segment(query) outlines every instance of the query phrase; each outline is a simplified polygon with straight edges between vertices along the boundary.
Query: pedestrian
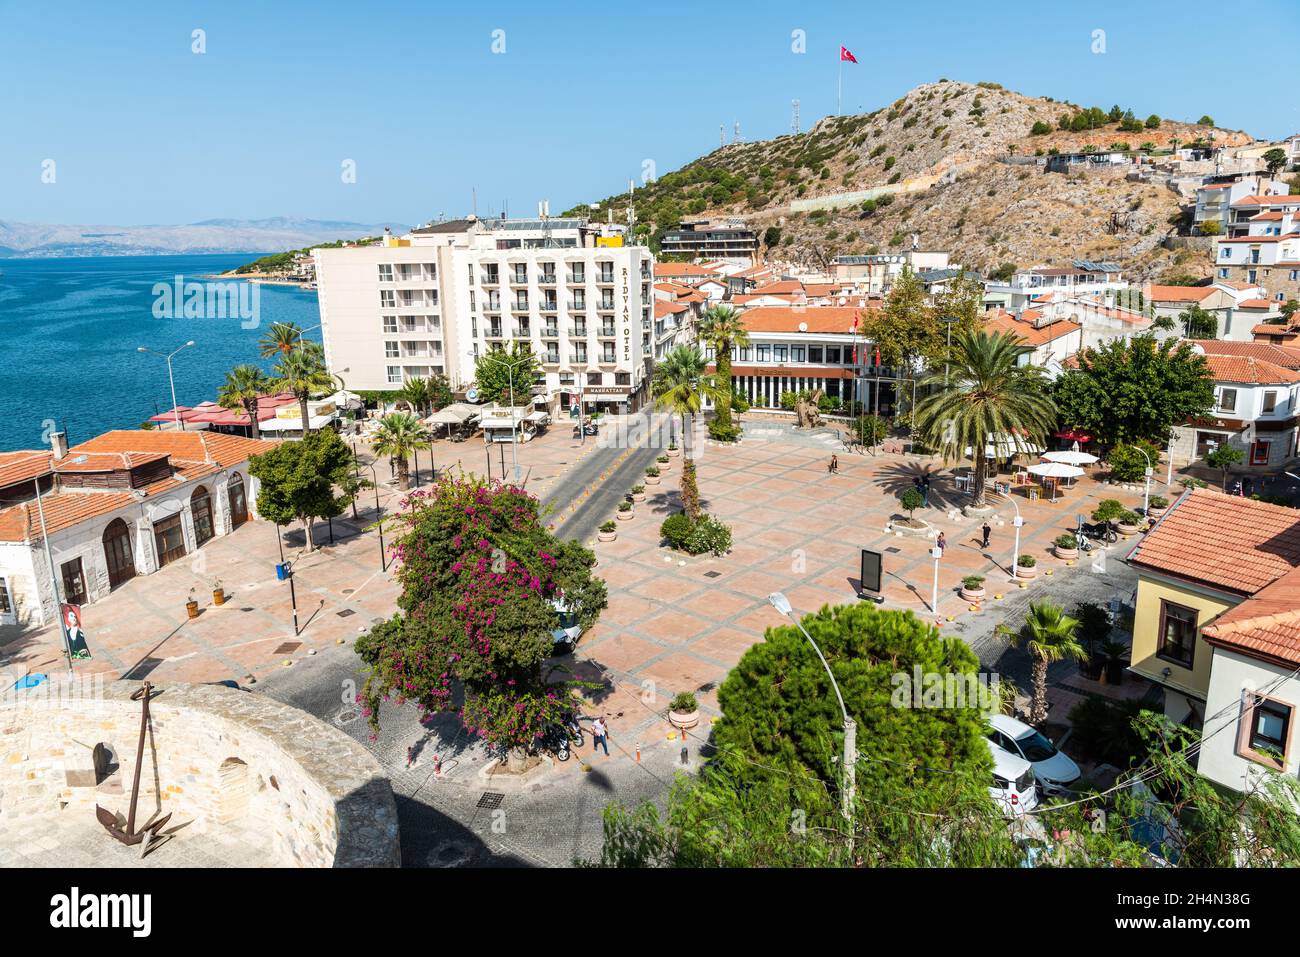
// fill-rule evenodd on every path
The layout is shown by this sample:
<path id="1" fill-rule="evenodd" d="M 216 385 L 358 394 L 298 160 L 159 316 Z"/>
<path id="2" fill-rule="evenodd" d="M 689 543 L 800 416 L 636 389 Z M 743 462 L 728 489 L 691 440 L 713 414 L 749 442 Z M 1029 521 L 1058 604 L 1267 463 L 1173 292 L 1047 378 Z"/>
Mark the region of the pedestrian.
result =
<path id="1" fill-rule="evenodd" d="M 831 457 L 828 470 L 832 474 L 838 474 L 838 462 L 837 455 L 833 454 Z"/>
<path id="2" fill-rule="evenodd" d="M 936 541 L 936 547 L 939 549 L 941 557 L 942 556 L 946 547 L 946 540 L 945 533 L 941 531 Z"/>
<path id="3" fill-rule="evenodd" d="M 928 471 L 921 477 L 920 487 L 923 497 L 924 504 L 927 508 L 929 506 L 930 478 Z"/>
<path id="4" fill-rule="evenodd" d="M 981 547 L 986 549 L 990 546 L 991 526 L 986 519 L 982 527 L 982 538 Z"/>
<path id="5" fill-rule="evenodd" d="M 593 754 L 597 748 L 603 748 L 606 756 L 609 757 L 609 750 L 607 744 L 607 727 L 602 717 L 597 717 L 593 723 L 592 727 L 593 741 Z"/>

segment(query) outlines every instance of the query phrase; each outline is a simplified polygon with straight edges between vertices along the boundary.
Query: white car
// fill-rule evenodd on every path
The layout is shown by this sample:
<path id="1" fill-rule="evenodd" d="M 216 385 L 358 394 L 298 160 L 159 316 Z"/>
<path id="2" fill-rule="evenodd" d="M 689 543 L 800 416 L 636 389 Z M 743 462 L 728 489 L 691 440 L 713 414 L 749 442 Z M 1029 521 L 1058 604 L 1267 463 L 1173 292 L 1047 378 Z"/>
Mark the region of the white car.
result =
<path id="1" fill-rule="evenodd" d="M 1056 748 L 1053 742 L 1029 725 L 1004 715 L 992 715 L 989 720 L 988 738 L 995 751 L 1001 750 L 1013 757 L 1025 760 L 1031 765 L 1034 774 L 1045 795 L 1055 796 L 1065 794 L 1079 780 L 1081 773 L 1076 763 Z"/>
<path id="2" fill-rule="evenodd" d="M 557 619 L 557 626 L 552 630 L 553 638 L 553 655 L 557 656 L 572 653 L 583 631 L 576 613 L 572 612 L 561 596 L 552 600 L 552 607 L 556 609 Z"/>
<path id="3" fill-rule="evenodd" d="M 1022 758 L 1018 758 L 994 746 L 990 743 L 990 750 L 994 763 L 989 791 L 992 799 L 1006 817 L 1014 818 L 1036 807 L 1038 799 L 1035 778 L 1030 764 Z"/>

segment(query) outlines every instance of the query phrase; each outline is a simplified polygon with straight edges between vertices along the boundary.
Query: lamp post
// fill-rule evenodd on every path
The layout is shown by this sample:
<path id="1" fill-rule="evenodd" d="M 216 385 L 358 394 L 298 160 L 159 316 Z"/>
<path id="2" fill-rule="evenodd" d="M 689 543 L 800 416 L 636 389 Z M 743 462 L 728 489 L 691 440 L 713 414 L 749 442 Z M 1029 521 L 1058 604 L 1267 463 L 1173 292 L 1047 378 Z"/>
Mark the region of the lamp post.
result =
<path id="1" fill-rule="evenodd" d="M 1015 570 L 1019 556 L 1020 534 L 1021 527 L 1023 526 L 1023 519 L 1019 511 L 1018 505 L 1013 497 L 1009 494 L 1001 495 L 1011 504 L 1015 510 L 1015 515 L 1013 521 L 1013 526 L 1015 530 L 1014 539 L 1014 548 L 1010 568 L 1013 582 L 1015 579 Z"/>
<path id="2" fill-rule="evenodd" d="M 195 341 L 191 340 L 169 354 L 162 353 L 143 347 L 138 347 L 138 352 L 159 356 L 164 358 L 167 364 L 173 405 L 174 423 L 179 430 L 185 430 L 184 425 L 180 418 L 176 395 L 172 365 L 172 358 L 185 349 L 195 345 Z"/>
<path id="3" fill-rule="evenodd" d="M 65 652 L 69 673 L 73 672 L 72 659 L 72 652 L 67 628 L 67 624 L 62 615 L 58 579 L 56 573 L 46 527 L 39 476 L 34 479 L 39 519 L 44 549 L 49 567 L 53 592 L 55 614 L 60 618 L 60 629 L 64 640 Z"/>
<path id="4" fill-rule="evenodd" d="M 932 592 L 931 607 L 931 612 L 937 614 L 939 569 L 943 551 L 938 545 L 932 547 L 930 554 L 934 561 L 934 568 Z"/>
<path id="5" fill-rule="evenodd" d="M 487 353 L 480 357 L 482 361 L 499 363 L 507 369 L 511 408 L 512 450 L 512 462 L 514 479 L 517 484 L 520 479 L 520 469 L 517 458 L 517 420 L 514 394 L 513 389 L 513 370 L 514 364 L 512 359 L 494 358 L 491 353 Z"/>
<path id="6" fill-rule="evenodd" d="M 855 793 L 855 771 L 857 758 L 856 741 L 856 722 L 849 716 L 836 680 L 820 648 L 804 627 L 799 619 L 793 615 L 790 603 L 782 592 L 774 592 L 768 595 L 768 600 L 779 613 L 793 621 L 814 649 L 825 669 L 842 712 L 843 720 L 844 742 L 842 762 L 842 813 L 846 820 L 852 820 L 852 809 Z"/>
<path id="7" fill-rule="evenodd" d="M 946 330 L 945 373 L 944 384 L 948 386 L 951 346 L 951 330 L 954 324 L 959 321 L 959 318 L 954 316 L 942 316 L 941 321 L 945 324 Z"/>
<path id="8" fill-rule="evenodd" d="M 1135 444 L 1134 446 L 1138 451 L 1142 453 L 1147 463 L 1144 473 L 1145 484 L 1144 485 L 1144 500 L 1143 513 L 1144 517 L 1148 517 L 1149 507 L 1149 497 L 1151 479 L 1154 473 L 1151 461 L 1149 455 L 1139 446 Z"/>
<path id="9" fill-rule="evenodd" d="M 386 551 L 384 541 L 382 525 L 383 517 L 379 496 L 377 474 L 373 464 L 365 466 L 372 472 L 373 485 L 375 490 L 376 501 L 377 523 L 381 553 L 381 571 L 386 571 Z"/>

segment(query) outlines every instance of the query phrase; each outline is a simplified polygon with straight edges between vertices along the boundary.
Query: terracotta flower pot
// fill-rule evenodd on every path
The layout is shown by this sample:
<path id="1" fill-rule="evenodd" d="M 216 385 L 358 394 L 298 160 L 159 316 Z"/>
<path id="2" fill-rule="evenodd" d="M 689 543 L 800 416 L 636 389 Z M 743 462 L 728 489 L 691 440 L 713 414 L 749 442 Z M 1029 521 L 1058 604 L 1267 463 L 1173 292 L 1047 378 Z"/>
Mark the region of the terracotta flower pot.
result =
<path id="1" fill-rule="evenodd" d="M 617 531 L 608 532 L 600 531 L 598 533 L 598 540 L 602 542 L 614 542 L 617 538 Z"/>
<path id="2" fill-rule="evenodd" d="M 661 481 L 661 476 L 646 476 L 644 480 L 646 485 L 659 485 Z"/>
<path id="3" fill-rule="evenodd" d="M 1053 549 L 1057 558 L 1065 560 L 1073 560 L 1079 558 L 1079 551 L 1077 547 L 1071 548 L 1067 548 L 1054 544 Z"/>
<path id="4" fill-rule="evenodd" d="M 970 602 L 982 600 L 986 595 L 986 589 L 982 587 L 974 589 L 968 589 L 963 585 L 960 590 L 960 597 L 964 600 Z"/>
<path id="5" fill-rule="evenodd" d="M 1037 575 L 1037 571 L 1036 567 L 1028 567 L 1017 565 L 1015 568 L 1015 577 L 1028 580 L 1034 579 Z"/>
<path id="6" fill-rule="evenodd" d="M 681 713 L 673 711 L 669 711 L 669 720 L 672 725 L 680 729 L 689 729 L 695 727 L 699 721 L 699 708 L 688 713 Z"/>
<path id="7" fill-rule="evenodd" d="M 190 600 L 186 602 L 186 607 L 188 618 L 193 619 L 197 618 L 199 615 L 199 603 L 195 600 Z"/>
<path id="8" fill-rule="evenodd" d="M 1153 519 L 1158 519 L 1166 513 L 1168 507 L 1162 508 L 1157 508 L 1153 507 L 1148 510 L 1147 516 Z"/>
<path id="9" fill-rule="evenodd" d="M 670 448 L 666 449 L 666 453 L 670 456 L 675 457 L 680 455 L 680 448 Z"/>
<path id="10" fill-rule="evenodd" d="M 645 500 L 646 496 L 646 492 L 642 492 L 638 493 L 632 493 L 631 497 L 634 502 L 641 502 Z"/>
<path id="11" fill-rule="evenodd" d="M 1139 526 L 1126 524 L 1121 522 L 1117 524 L 1117 530 L 1121 535 L 1130 536 L 1138 534 L 1141 530 Z"/>
<path id="12" fill-rule="evenodd" d="M 634 512 L 631 509 L 626 511 L 618 511 L 615 516 L 617 520 L 622 521 L 630 520 L 634 516 Z"/>
<path id="13" fill-rule="evenodd" d="M 226 596 L 222 588 L 215 588 L 212 593 L 213 601 L 214 605 L 219 606 L 224 605 L 226 600 Z"/>

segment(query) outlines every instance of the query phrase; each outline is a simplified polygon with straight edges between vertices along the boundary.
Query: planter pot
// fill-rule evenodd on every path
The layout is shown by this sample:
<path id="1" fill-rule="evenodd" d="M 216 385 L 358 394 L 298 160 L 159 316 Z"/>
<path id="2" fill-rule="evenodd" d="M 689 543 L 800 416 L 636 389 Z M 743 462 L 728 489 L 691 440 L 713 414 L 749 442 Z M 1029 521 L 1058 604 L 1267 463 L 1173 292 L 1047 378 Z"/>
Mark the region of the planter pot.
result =
<path id="1" fill-rule="evenodd" d="M 634 516 L 634 512 L 631 510 L 623 511 L 616 512 L 615 518 L 620 521 L 625 521 L 629 520 Z"/>
<path id="2" fill-rule="evenodd" d="M 645 484 L 650 485 L 659 485 L 661 481 L 661 476 L 646 476 L 644 479 Z"/>
<path id="3" fill-rule="evenodd" d="M 1093 655 L 1080 663 L 1080 671 L 1083 677 L 1095 681 L 1100 679 L 1105 663 L 1100 655 Z"/>
<path id="4" fill-rule="evenodd" d="M 600 531 L 598 534 L 598 540 L 602 542 L 614 542 L 617 538 L 617 531 L 607 532 Z"/>
<path id="5" fill-rule="evenodd" d="M 1139 526 L 1122 523 L 1117 523 L 1117 530 L 1121 535 L 1128 536 L 1132 536 L 1138 534 L 1141 530 Z"/>
<path id="6" fill-rule="evenodd" d="M 1158 519 L 1164 515 L 1168 508 L 1155 508 L 1153 507 L 1148 510 L 1147 514 L 1150 519 Z"/>
<path id="7" fill-rule="evenodd" d="M 1059 559 L 1068 560 L 1072 560 L 1077 559 L 1079 555 L 1079 551 L 1077 547 L 1071 548 L 1065 548 L 1054 544 L 1054 553 Z"/>
<path id="8" fill-rule="evenodd" d="M 1014 574 L 1016 578 L 1031 580 L 1037 577 L 1037 571 L 1036 567 L 1024 567 L 1017 564 Z"/>
<path id="9" fill-rule="evenodd" d="M 697 709 L 688 713 L 681 713 L 670 711 L 668 716 L 671 724 L 680 729 L 689 729 L 695 727 L 699 721 L 699 710 Z"/>
<path id="10" fill-rule="evenodd" d="M 680 449 L 674 449 L 670 448 L 665 451 L 671 457 L 675 457 L 680 455 Z"/>
<path id="11" fill-rule="evenodd" d="M 634 502 L 641 502 L 645 500 L 646 495 L 645 491 L 640 493 L 632 493 L 631 497 Z"/>
<path id="12" fill-rule="evenodd" d="M 214 605 L 218 606 L 225 605 L 226 597 L 223 589 L 218 588 L 213 590 L 212 595 Z"/>
<path id="13" fill-rule="evenodd" d="M 1117 686 L 1123 683 L 1124 669 L 1124 661 L 1117 659 L 1110 659 L 1105 662 L 1104 673 L 1104 680 L 1107 685 Z"/>
<path id="14" fill-rule="evenodd" d="M 194 600 L 191 600 L 186 602 L 186 607 L 188 618 L 193 619 L 197 618 L 199 615 L 199 607 L 198 602 Z"/>
<path id="15" fill-rule="evenodd" d="M 986 589 L 982 587 L 975 589 L 968 589 L 962 585 L 960 592 L 960 597 L 964 600 L 969 602 L 980 601 L 986 596 Z"/>
<path id="16" fill-rule="evenodd" d="M 656 466 L 661 472 L 661 473 L 665 472 L 670 471 L 670 463 L 656 462 Z"/>

